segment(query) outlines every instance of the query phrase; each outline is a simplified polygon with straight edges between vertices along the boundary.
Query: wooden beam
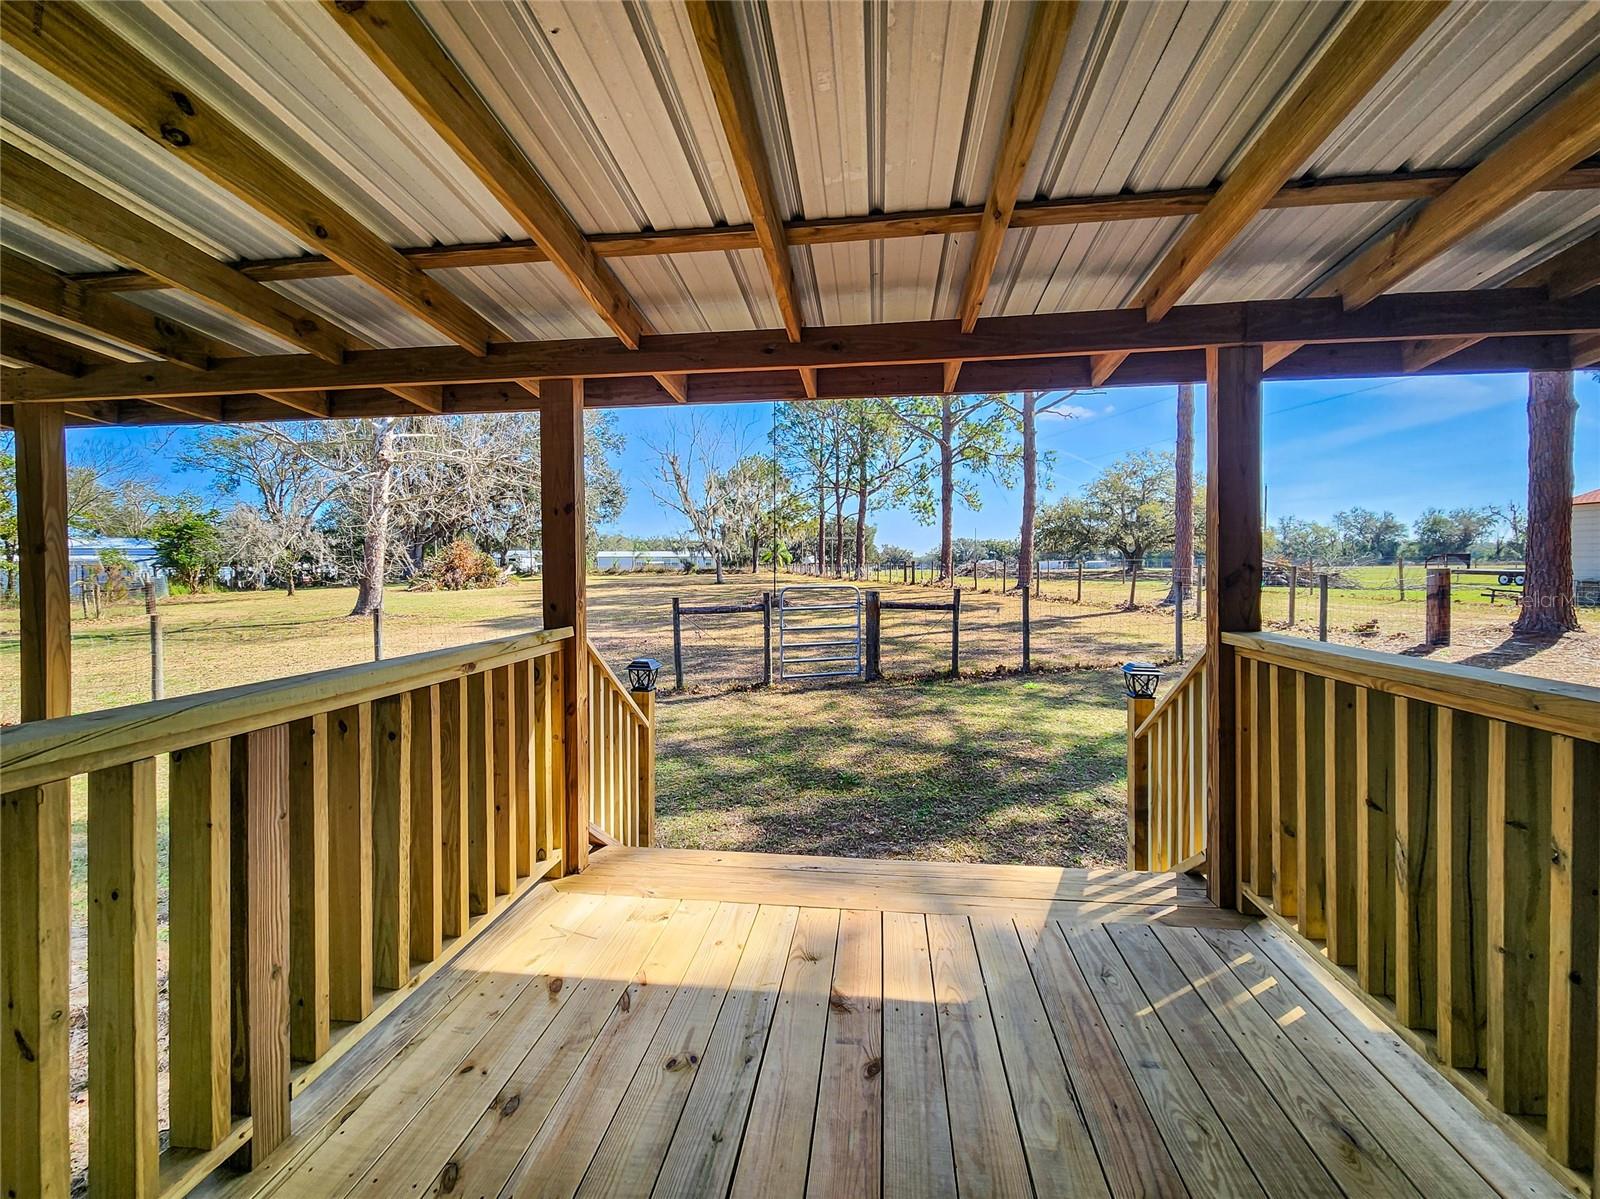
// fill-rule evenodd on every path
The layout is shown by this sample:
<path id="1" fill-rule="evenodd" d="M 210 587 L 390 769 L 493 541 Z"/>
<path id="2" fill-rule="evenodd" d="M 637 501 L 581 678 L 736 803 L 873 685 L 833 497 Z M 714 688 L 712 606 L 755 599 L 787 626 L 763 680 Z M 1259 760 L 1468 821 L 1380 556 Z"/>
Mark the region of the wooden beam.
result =
<path id="1" fill-rule="evenodd" d="M 266 397 L 279 405 L 315 418 L 325 418 L 331 415 L 331 404 L 329 393 L 325 391 L 296 391 L 292 392 L 263 392 Z"/>
<path id="2" fill-rule="evenodd" d="M 969 334 L 976 325 L 1020 193 L 1027 164 L 1033 152 L 1044 112 L 1058 75 L 1076 7 L 1075 3 L 1055 2 L 1034 5 L 1004 133 L 958 311 L 962 331 Z"/>
<path id="3" fill-rule="evenodd" d="M 1218 189 L 1194 188 L 1112 196 L 1065 197 L 1018 202 L 1010 222 L 1010 228 L 1054 227 L 1195 215 L 1203 211 Z M 1287 184 L 1264 204 L 1266 210 L 1409 201 L 1436 197 L 1467 173 L 1465 169 L 1441 170 L 1298 179 Z M 983 209 L 975 205 L 867 216 L 791 220 L 783 225 L 790 246 L 834 244 L 977 232 Z M 761 248 L 754 227 L 743 224 L 709 228 L 593 234 L 586 238 L 599 258 L 649 257 Z M 491 242 L 407 247 L 399 251 L 413 266 L 430 271 L 547 262 L 550 258 L 535 240 L 517 239 Z M 351 272 L 325 255 L 309 254 L 296 257 L 238 261 L 232 265 L 256 281 L 285 281 L 346 276 Z M 136 271 L 90 272 L 74 278 L 93 290 L 118 291 L 160 289 L 164 282 Z M 1549 182 L 1545 192 L 1600 189 L 1600 166 L 1579 166 Z"/>
<path id="4" fill-rule="evenodd" d="M 653 376 L 655 380 L 674 402 L 682 404 L 688 401 L 689 376 L 685 373 L 675 373 L 669 374 L 663 373 Z"/>
<path id="5" fill-rule="evenodd" d="M 297 303 L 244 276 L 169 231 L 137 215 L 8 143 L 0 152 L 0 197 L 6 205 L 121 261 L 128 262 L 328 362 L 338 363 L 351 343 L 347 335 Z M 0 17 L 8 31 L 13 21 L 13 9 L 3 8 Z M 204 354 L 187 365 L 205 365 Z"/>
<path id="6" fill-rule="evenodd" d="M 1238 785 L 1239 740 L 1237 733 L 1236 654 L 1221 638 L 1224 632 L 1260 630 L 1261 538 L 1261 352 L 1258 346 L 1229 346 L 1207 352 L 1207 552 L 1205 557 L 1207 668 L 1208 794 L 1213 797 L 1208 812 L 1207 856 L 1210 867 L 1206 884 L 1213 905 L 1232 908 L 1241 902 Z"/>
<path id="7" fill-rule="evenodd" d="M 0 357 L 24 367 L 29 367 L 75 378 L 91 366 L 110 364 L 119 360 L 14 322 L 0 319 Z M 6 270 L 4 252 L 0 250 L 0 271 Z"/>
<path id="8" fill-rule="evenodd" d="M 0 249 L 0 295 L 9 303 L 34 314 L 198 370 L 206 369 L 213 358 L 239 352 L 161 315 L 115 297 L 88 290 L 64 274 L 14 251 Z M 4 186 L 8 204 L 14 186 L 26 187 L 28 182 L 6 179 Z M 71 212 L 63 212 L 59 227 L 75 228 L 77 224 Z M 18 162 L 9 151 L 2 160 L 7 171 Z"/>
<path id="9" fill-rule="evenodd" d="M 279 159 L 181 79 L 168 73 L 76 2 L 0 7 L 0 34 L 9 45 L 261 213 L 305 245 L 317 247 L 410 313 L 472 352 L 481 353 L 495 332 L 487 321 Z"/>
<path id="10" fill-rule="evenodd" d="M 327 0 L 325 9 L 515 218 L 623 342 L 633 348 L 649 325 L 611 269 L 601 262 L 559 200 L 533 168 L 523 152 L 411 5 L 400 0 L 371 0 L 365 3 Z"/>
<path id="11" fill-rule="evenodd" d="M 818 371 L 814 368 L 800 368 L 798 372 L 803 390 L 807 398 L 818 398 Z"/>
<path id="12" fill-rule="evenodd" d="M 633 352 L 608 339 L 498 344 L 482 358 L 448 346 L 353 352 L 337 367 L 300 355 L 227 360 L 203 374 L 158 364 L 106 365 L 72 379 L 20 372 L 8 380 L 8 399 L 17 402 L 180 396 L 509 381 L 521 378 L 638 376 L 643 374 L 783 371 L 792 374 L 800 368 L 874 367 L 947 361 L 960 326 L 954 320 L 811 329 L 798 344 L 770 331 L 651 335 Z M 962 358 L 970 364 L 988 360 L 1077 356 L 1124 349 L 1142 352 L 1261 342 L 1400 342 L 1427 337 L 1585 333 L 1600 329 L 1600 291 L 1552 301 L 1538 291 L 1501 290 L 1396 294 L 1350 313 L 1334 297 L 1182 306 L 1154 325 L 1133 309 L 990 318 L 961 339 Z"/>
<path id="13" fill-rule="evenodd" d="M 546 378 L 540 411 L 541 497 L 544 626 L 548 629 L 572 627 L 574 636 L 562 642 L 558 655 L 562 706 L 558 719 L 558 739 L 562 747 L 562 873 L 576 873 L 587 865 L 589 849 L 587 835 L 590 820 L 588 648 L 586 617 L 586 512 L 584 474 L 584 384 L 582 380 Z"/>
<path id="14" fill-rule="evenodd" d="M 1267 203 L 1312 155 L 1447 6 L 1439 0 L 1365 0 L 1327 42 L 1284 102 L 1255 138 L 1201 214 L 1188 224 L 1137 294 L 1132 306 L 1144 308 L 1152 322 L 1165 316 Z"/>
<path id="15" fill-rule="evenodd" d="M 943 363 L 942 370 L 943 394 L 955 394 L 960 375 L 964 364 L 962 360 L 953 360 Z"/>
<path id="16" fill-rule="evenodd" d="M 1600 72 L 1592 72 L 1515 133 L 1460 180 L 1358 256 L 1323 289 L 1339 296 L 1350 310 L 1366 305 L 1434 259 L 1536 192 L 1547 182 L 1600 148 Z"/>
<path id="17" fill-rule="evenodd" d="M 18 537 L 17 551 L 20 580 L 20 715 L 25 722 L 67 715 L 71 711 L 70 596 L 68 557 L 67 497 L 64 424 L 61 410 L 48 406 L 37 410 L 26 408 L 17 410 L 15 448 Z"/>
<path id="18" fill-rule="evenodd" d="M 1600 332 L 1580 335 L 1574 335 L 1569 338 L 1571 359 L 1570 366 L 1574 369 L 1600 365 Z"/>
<path id="19" fill-rule="evenodd" d="M 438 385 L 423 385 L 405 386 L 388 387 L 391 392 L 424 412 L 434 414 L 443 413 L 443 387 Z"/>
<path id="20" fill-rule="evenodd" d="M 687 0 L 687 13 L 752 222 L 785 329 L 792 341 L 799 341 L 802 322 L 793 282 L 793 275 L 782 215 L 778 208 L 768 152 L 763 139 L 752 89 L 740 47 L 733 5 L 711 0 Z"/>

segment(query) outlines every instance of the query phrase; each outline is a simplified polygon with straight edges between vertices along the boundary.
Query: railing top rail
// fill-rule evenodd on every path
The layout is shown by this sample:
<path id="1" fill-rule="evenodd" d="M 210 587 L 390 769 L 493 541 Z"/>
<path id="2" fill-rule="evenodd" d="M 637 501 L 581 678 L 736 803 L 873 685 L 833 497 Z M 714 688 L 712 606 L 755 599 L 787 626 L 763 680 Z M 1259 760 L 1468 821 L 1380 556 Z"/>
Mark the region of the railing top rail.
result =
<path id="1" fill-rule="evenodd" d="M 615 673 L 599 653 L 591 641 L 588 645 L 588 652 L 591 660 L 597 664 L 618 692 L 637 721 L 642 724 L 649 724 L 648 720 L 628 689 L 618 678 Z"/>
<path id="2" fill-rule="evenodd" d="M 1223 642 L 1244 652 L 1247 656 L 1375 690 L 1511 723 L 1600 742 L 1600 687 L 1509 674 L 1466 665 L 1406 658 L 1356 647 L 1310 642 L 1279 633 L 1222 633 Z"/>
<path id="3" fill-rule="evenodd" d="M 1143 736 L 1163 712 L 1196 676 L 1206 660 L 1206 653 L 1203 648 L 1185 667 L 1173 681 L 1166 692 L 1157 702 L 1145 719 L 1139 724 L 1134 733 L 1134 737 Z"/>
<path id="4" fill-rule="evenodd" d="M 476 673 L 506 663 L 548 655 L 574 631 L 559 627 L 393 658 L 20 725 L 0 733 L 0 791 L 13 791 L 280 724 L 321 712 Z"/>

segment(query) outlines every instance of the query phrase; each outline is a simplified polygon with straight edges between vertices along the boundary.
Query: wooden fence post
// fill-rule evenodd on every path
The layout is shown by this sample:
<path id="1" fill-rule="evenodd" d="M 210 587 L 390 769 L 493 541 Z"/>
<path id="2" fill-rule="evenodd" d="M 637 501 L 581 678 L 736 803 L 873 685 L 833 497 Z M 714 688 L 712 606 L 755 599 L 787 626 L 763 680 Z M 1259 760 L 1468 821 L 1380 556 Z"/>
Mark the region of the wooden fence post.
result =
<path id="1" fill-rule="evenodd" d="M 952 677 L 960 677 L 960 627 L 961 593 L 960 588 L 954 588 L 952 596 L 952 664 L 951 669 Z"/>
<path id="2" fill-rule="evenodd" d="M 1083 599 L 1083 561 L 1081 557 L 1077 560 L 1077 583 L 1076 602 L 1081 604 Z"/>
<path id="3" fill-rule="evenodd" d="M 1328 638 L 1328 612 L 1329 578 L 1328 573 L 1322 573 L 1318 575 L 1319 585 L 1319 641 L 1326 642 Z"/>
<path id="4" fill-rule="evenodd" d="M 865 593 L 865 681 L 872 682 L 881 679 L 880 639 L 881 601 L 880 593 L 876 590 L 870 590 Z"/>
<path id="5" fill-rule="evenodd" d="M 1452 573 L 1447 567 L 1426 570 L 1425 635 L 1425 643 L 1431 646 L 1448 646 L 1451 642 L 1451 597 Z"/>
<path id="6" fill-rule="evenodd" d="M 1175 657 L 1180 662 L 1184 660 L 1183 620 L 1184 613 L 1183 584 L 1179 582 L 1174 584 L 1175 595 L 1174 612 L 1174 637 Z"/>
<path id="7" fill-rule="evenodd" d="M 1029 590 L 1025 585 L 1021 591 L 1022 610 L 1021 614 L 1022 628 L 1022 672 L 1029 673 L 1031 666 L 1031 656 L 1030 597 Z"/>
<path id="8" fill-rule="evenodd" d="M 673 660 L 674 666 L 675 690 L 681 692 L 684 688 L 681 635 L 681 601 L 679 597 L 674 597 L 672 601 Z"/>
<path id="9" fill-rule="evenodd" d="M 1141 871 L 1149 869 L 1149 764 L 1147 743 L 1135 737 L 1135 730 L 1154 709 L 1155 698 L 1129 697 L 1127 701 L 1127 735 L 1128 757 L 1127 788 L 1127 827 L 1128 869 Z"/>
<path id="10" fill-rule="evenodd" d="M 151 610 L 148 618 L 149 626 L 151 683 L 151 698 L 156 700 L 164 698 L 164 645 L 163 632 L 160 615 Z"/>
<path id="11" fill-rule="evenodd" d="M 1288 611 L 1287 622 L 1288 628 L 1292 631 L 1295 625 L 1296 604 L 1298 585 L 1298 564 L 1291 564 L 1289 576 Z"/>
<path id="12" fill-rule="evenodd" d="M 1397 557 L 1396 563 L 1397 567 L 1397 575 L 1399 598 L 1403 603 L 1405 597 L 1405 589 L 1404 561 L 1403 557 Z"/>
<path id="13" fill-rule="evenodd" d="M 373 629 L 373 645 L 374 661 L 381 661 L 384 656 L 383 615 L 382 606 L 374 609 L 372 613 Z"/>
<path id="14" fill-rule="evenodd" d="M 763 634 L 763 685 L 771 686 L 772 681 L 772 612 L 773 594 L 769 591 L 763 593 L 762 604 Z M 679 689 L 682 685 L 680 672 L 679 681 Z"/>

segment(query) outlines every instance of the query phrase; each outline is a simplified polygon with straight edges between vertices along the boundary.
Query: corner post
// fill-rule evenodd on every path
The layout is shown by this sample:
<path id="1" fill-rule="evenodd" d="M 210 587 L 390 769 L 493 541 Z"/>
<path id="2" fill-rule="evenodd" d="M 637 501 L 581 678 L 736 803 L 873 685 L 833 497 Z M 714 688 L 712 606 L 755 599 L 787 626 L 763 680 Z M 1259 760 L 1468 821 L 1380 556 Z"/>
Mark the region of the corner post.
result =
<path id="1" fill-rule="evenodd" d="M 1207 552 L 1205 556 L 1207 679 L 1208 792 L 1210 797 L 1207 834 L 1208 892 L 1213 905 L 1236 908 L 1244 901 L 1240 890 L 1237 704 L 1234 652 L 1220 639 L 1225 632 L 1252 632 L 1260 630 L 1261 544 L 1261 401 L 1262 351 L 1258 345 L 1207 348 Z"/>
<path id="2" fill-rule="evenodd" d="M 880 640 L 881 620 L 881 596 L 878 590 L 868 590 L 865 594 L 865 681 L 872 682 L 881 680 L 881 644 Z"/>
<path id="3" fill-rule="evenodd" d="M 6 794 L 0 806 L 0 906 L 6 913 L 0 927 L 0 1009 L 4 1019 L 0 1047 L 0 1190 L 7 1194 L 66 1195 L 70 1185 L 69 1090 L 70 783 L 60 782 Z M 20 578 L 21 718 L 31 722 L 70 714 L 70 621 L 64 412 L 56 405 L 17 404 L 14 417 Z"/>
<path id="4" fill-rule="evenodd" d="M 639 815 L 640 845 L 648 847 L 654 843 L 656 807 L 655 800 L 655 690 L 631 690 L 630 694 L 644 716 L 644 722 L 638 730 L 637 781 L 640 810 Z"/>
<path id="5" fill-rule="evenodd" d="M 590 813 L 589 742 L 589 704 L 585 583 L 586 569 L 586 514 L 584 476 L 584 390 L 582 380 L 548 379 L 542 383 L 540 437 L 544 623 L 546 628 L 572 627 L 574 637 L 560 644 L 562 707 L 559 716 L 562 747 L 562 874 L 572 874 L 587 867 Z"/>

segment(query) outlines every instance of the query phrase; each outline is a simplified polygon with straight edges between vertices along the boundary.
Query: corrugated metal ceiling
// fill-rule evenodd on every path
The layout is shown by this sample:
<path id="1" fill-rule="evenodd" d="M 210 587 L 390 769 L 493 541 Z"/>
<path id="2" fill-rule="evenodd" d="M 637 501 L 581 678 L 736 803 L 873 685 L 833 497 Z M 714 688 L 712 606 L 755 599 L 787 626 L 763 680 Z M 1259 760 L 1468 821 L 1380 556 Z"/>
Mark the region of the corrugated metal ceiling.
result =
<path id="1" fill-rule="evenodd" d="M 981 204 L 1001 141 L 1031 9 L 1025 3 L 826 0 L 741 4 L 736 16 L 783 209 L 805 219 Z M 676 0 L 462 2 L 418 0 L 424 18 L 582 228 L 591 233 L 696 228 L 749 220 L 684 7 Z M 276 0 L 93 3 L 96 13 L 395 245 L 456 244 L 525 236 L 512 218 L 318 4 Z M 1083 2 L 1023 190 L 1025 199 L 1204 186 L 1224 176 L 1349 10 L 1342 4 Z M 1307 175 L 1346 174 L 1469 165 L 1578 75 L 1600 69 L 1600 2 L 1456 3 L 1304 167 Z M 6 136 L 224 259 L 292 256 L 307 247 L 130 129 L 7 50 L 0 113 Z M 901 321 L 953 315 L 971 253 L 971 234 L 792 248 L 804 318 L 813 324 Z M 1122 306 L 1182 229 L 1180 218 L 1011 231 L 985 309 L 1008 314 Z M 1267 212 L 1258 217 L 1189 295 L 1194 301 L 1287 296 L 1306 291 L 1410 209 L 1401 203 Z M 749 250 L 610 261 L 654 326 L 684 332 L 778 326 L 776 304 L 758 253 Z M 1595 192 L 1535 197 L 1406 282 L 1408 289 L 1493 285 L 1600 224 Z M 552 266 L 541 264 L 440 271 L 437 277 L 514 339 L 604 335 L 606 327 Z M 440 335 L 353 279 L 274 285 L 380 346 L 438 344 Z M 7 213 L 2 242 L 65 271 L 112 269 L 103 254 Z M 130 297 L 255 352 L 282 347 L 191 299 L 145 292 Z"/>

